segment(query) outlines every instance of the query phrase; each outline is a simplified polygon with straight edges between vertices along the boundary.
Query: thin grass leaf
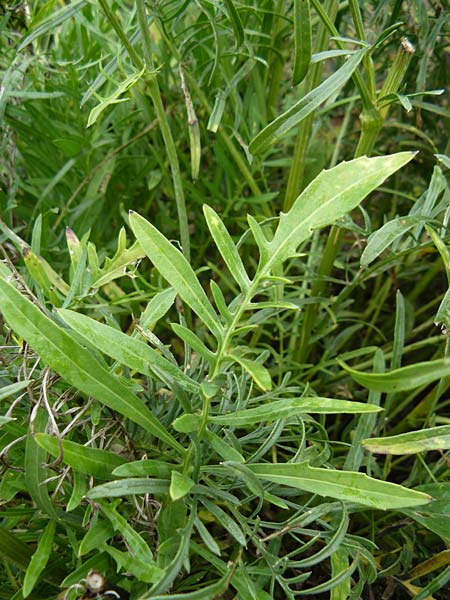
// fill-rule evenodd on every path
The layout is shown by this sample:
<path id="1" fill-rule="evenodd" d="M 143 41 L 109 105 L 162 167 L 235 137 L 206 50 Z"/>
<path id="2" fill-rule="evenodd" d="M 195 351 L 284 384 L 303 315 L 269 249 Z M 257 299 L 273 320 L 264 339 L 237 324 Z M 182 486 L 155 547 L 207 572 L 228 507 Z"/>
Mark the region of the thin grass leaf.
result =
<path id="1" fill-rule="evenodd" d="M 308 71 L 311 62 L 312 50 L 311 10 L 309 0 L 294 0 L 294 54 L 293 85 L 298 85 L 305 77 Z"/>
<path id="2" fill-rule="evenodd" d="M 268 481 L 295 488 L 315 494 L 332 497 L 340 500 L 359 503 L 372 508 L 383 509 L 392 509 L 405 508 L 425 504 L 432 501 L 431 497 L 426 494 L 409 489 L 393 483 L 377 480 L 367 476 L 366 474 L 311 467 L 305 463 L 277 464 L 251 464 L 247 465 L 257 476 Z"/>
<path id="3" fill-rule="evenodd" d="M 323 83 L 308 93 L 289 109 L 280 115 L 252 139 L 249 145 L 249 151 L 253 154 L 262 154 L 316 109 L 321 104 L 338 91 L 350 78 L 360 63 L 368 49 L 363 49 L 356 52 L 349 57 L 343 66 L 326 79 Z"/>
<path id="4" fill-rule="evenodd" d="M 415 227 L 419 224 L 429 220 L 429 217 L 411 216 L 406 216 L 397 218 L 385 224 L 379 229 L 369 236 L 367 245 L 362 254 L 360 261 L 362 267 L 366 267 L 372 262 L 387 248 L 397 239 Z"/>
<path id="5" fill-rule="evenodd" d="M 198 391 L 198 385 L 182 372 L 182 370 L 145 343 L 109 326 L 100 323 L 84 315 L 65 309 L 61 309 L 57 311 L 60 317 L 74 330 L 99 350 L 118 361 L 143 374 L 159 378 L 170 385 L 175 382 L 188 391 L 193 392 Z"/>
<path id="6" fill-rule="evenodd" d="M 230 21 L 232 26 L 236 41 L 236 47 L 239 48 L 243 44 L 244 40 L 244 29 L 239 13 L 234 4 L 234 0 L 225 0 L 225 3 Z"/>
<path id="7" fill-rule="evenodd" d="M 266 270 L 296 254 L 299 244 L 309 238 L 313 230 L 332 224 L 361 203 L 366 196 L 380 185 L 391 175 L 414 158 L 415 153 L 403 152 L 396 154 L 373 158 L 361 157 L 348 162 L 344 162 L 331 169 L 322 171 L 308 186 L 295 201 L 291 209 L 286 213 L 281 213 L 279 223 L 272 242 L 267 242 L 266 246 L 270 254 L 269 262 L 265 266 Z"/>
<path id="8" fill-rule="evenodd" d="M 130 225 L 136 237 L 146 254 L 161 274 L 177 292 L 184 302 L 188 304 L 216 337 L 220 338 L 222 334 L 222 327 L 215 312 L 191 266 L 181 252 L 174 247 L 155 227 L 135 212 L 130 211 Z"/>
<path id="9" fill-rule="evenodd" d="M 27 568 L 23 583 L 22 594 L 25 599 L 33 590 L 46 566 L 51 554 L 56 528 L 56 522 L 51 519 L 48 523 L 41 536 L 36 549 Z"/>
<path id="10" fill-rule="evenodd" d="M 71 18 L 85 6 L 87 5 L 89 0 L 75 0 L 69 4 L 53 12 L 50 17 L 41 22 L 19 45 L 17 49 L 18 54 L 40 36 L 50 32 L 54 32 L 56 28 Z"/>
<path id="11" fill-rule="evenodd" d="M 69 440 L 61 440 L 61 444 L 63 452 L 62 458 L 62 462 L 68 465 L 77 471 L 102 479 L 109 479 L 113 470 L 127 461 L 125 458 L 111 452 L 105 450 L 84 446 Z M 39 446 L 57 458 L 60 453 L 60 449 L 58 441 L 56 437 L 43 433 L 36 433 L 34 437 Z"/>
<path id="12" fill-rule="evenodd" d="M 247 290 L 251 282 L 248 276 L 241 258 L 235 245 L 229 233 L 220 217 L 211 207 L 204 205 L 203 210 L 209 230 L 220 253 L 231 274 L 234 278 L 242 291 Z"/>
<path id="13" fill-rule="evenodd" d="M 4 279 L 0 278 L 0 306 L 5 319 L 14 330 L 25 339 L 40 357 L 55 371 L 70 383 L 83 392 L 92 396 L 107 406 L 133 421 L 181 453 L 185 450 L 158 421 L 144 404 L 128 388 L 93 359 L 92 355 L 66 332 L 47 317 L 33 304 Z"/>
<path id="14" fill-rule="evenodd" d="M 32 380 L 24 380 L 19 382 L 5 386 L 0 389 L 0 401 L 27 388 L 30 384 Z"/>
<path id="15" fill-rule="evenodd" d="M 354 370 L 343 363 L 339 361 L 339 363 L 351 376 L 356 382 L 371 390 L 391 393 L 410 390 L 422 386 L 429 384 L 444 377 L 450 376 L 450 359 L 437 360 L 419 363 L 411 365 L 385 373 L 365 373 Z"/>

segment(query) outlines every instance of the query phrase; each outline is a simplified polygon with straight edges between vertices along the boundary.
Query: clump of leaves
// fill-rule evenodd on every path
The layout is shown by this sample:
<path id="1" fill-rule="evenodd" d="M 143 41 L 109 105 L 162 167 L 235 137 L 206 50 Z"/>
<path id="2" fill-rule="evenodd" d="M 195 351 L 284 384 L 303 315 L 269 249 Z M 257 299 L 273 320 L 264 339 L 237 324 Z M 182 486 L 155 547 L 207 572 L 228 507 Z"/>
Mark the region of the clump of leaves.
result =
<path id="1" fill-rule="evenodd" d="M 0 31 L 6 50 L 0 58 L 3 75 L 0 115 L 5 115 L 2 154 L 1 231 L 5 262 L 0 264 L 0 303 L 5 335 L 1 361 L 2 519 L 0 551 L 5 573 L 0 598 L 80 598 L 84 597 L 157 598 L 356 598 L 390 592 L 423 598 L 441 593 L 450 577 L 447 545 L 450 535 L 446 450 L 449 446 L 447 406 L 449 304 L 447 264 L 448 184 L 441 167 L 448 168 L 444 132 L 449 110 L 433 103 L 441 93 L 447 19 L 424 3 L 415 1 L 403 23 L 399 2 L 389 11 L 384 3 L 341 3 L 297 2 L 284 13 L 284 3 L 157 3 L 99 1 L 100 10 L 85 0 L 77 0 L 57 7 L 50 1 L 36 2 L 18 15 L 9 8 L 1 14 Z M 401 147 L 422 149 L 415 162 Z M 130 244 L 122 227 L 123 220 L 136 239 Z M 62 224 L 67 222 L 65 253 L 61 241 Z M 434 336 L 435 322 L 445 329 Z"/>

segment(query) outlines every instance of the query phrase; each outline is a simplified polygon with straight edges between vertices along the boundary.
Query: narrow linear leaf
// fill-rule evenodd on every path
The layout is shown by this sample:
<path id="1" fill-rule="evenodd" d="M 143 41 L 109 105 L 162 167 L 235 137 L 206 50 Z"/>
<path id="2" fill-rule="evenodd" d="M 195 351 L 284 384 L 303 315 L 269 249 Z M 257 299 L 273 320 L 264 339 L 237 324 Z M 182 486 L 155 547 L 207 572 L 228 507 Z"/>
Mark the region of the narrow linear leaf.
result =
<path id="1" fill-rule="evenodd" d="M 56 528 L 56 522 L 50 519 L 42 534 L 36 549 L 27 568 L 24 579 L 22 591 L 23 597 L 26 598 L 33 590 L 47 564 L 51 554 Z"/>
<path id="2" fill-rule="evenodd" d="M 211 365 L 215 364 L 215 356 L 213 352 L 211 352 L 194 332 L 180 324 L 176 323 L 172 323 L 171 326 L 176 335 L 179 337 L 189 346 L 203 358 Z"/>
<path id="3" fill-rule="evenodd" d="M 58 314 L 67 324 L 91 344 L 104 353 L 118 361 L 141 373 L 154 377 L 156 376 L 167 383 L 175 382 L 188 391 L 193 392 L 198 391 L 198 385 L 182 372 L 182 370 L 165 358 L 159 353 L 145 343 L 107 325 L 98 322 L 86 316 L 67 309 L 58 309 Z"/>
<path id="4" fill-rule="evenodd" d="M 203 210 L 208 227 L 216 245 L 230 272 L 243 292 L 249 288 L 250 281 L 241 258 L 235 245 L 229 233 L 220 217 L 211 207 L 203 204 Z"/>
<path id="5" fill-rule="evenodd" d="M 239 14 L 234 4 L 233 0 L 225 0 L 225 4 L 227 8 L 229 18 L 235 35 L 236 41 L 236 46 L 238 47 L 242 45 L 244 41 L 244 28 Z"/>
<path id="6" fill-rule="evenodd" d="M 311 62 L 312 50 L 312 41 L 311 18 L 310 4 L 309 0 L 294 0 L 294 55 L 293 86 L 297 85 L 303 80 L 307 73 Z"/>
<path id="7" fill-rule="evenodd" d="M 360 262 L 362 267 L 366 267 L 372 262 L 387 248 L 398 238 L 403 235 L 422 222 L 429 220 L 429 217 L 411 216 L 406 216 L 392 220 L 385 224 L 379 229 L 369 236 L 367 245 L 363 252 Z"/>
<path id="8" fill-rule="evenodd" d="M 425 385 L 429 384 L 444 377 L 450 376 L 450 359 L 444 359 L 419 363 L 400 368 L 386 373 L 365 373 L 357 371 L 340 362 L 340 364 L 351 376 L 356 382 L 371 390 L 392 393 L 410 390 Z"/>
<path id="9" fill-rule="evenodd" d="M 379 412 L 382 409 L 376 406 L 357 402 L 319 397 L 301 398 L 280 400 L 272 402 L 253 408 L 238 411 L 228 414 L 209 416 L 209 422 L 222 425 L 242 426 L 255 424 L 265 421 L 274 421 L 302 414 L 340 414 L 369 413 Z"/>
<path id="10" fill-rule="evenodd" d="M 131 210 L 129 218 L 131 227 L 136 237 L 146 254 L 161 274 L 178 293 L 182 300 L 186 302 L 218 339 L 222 333 L 222 326 L 195 273 L 183 254 L 172 245 L 167 238 L 146 220 Z"/>
<path id="11" fill-rule="evenodd" d="M 121 382 L 95 361 L 90 353 L 61 328 L 46 316 L 31 302 L 23 296 L 10 284 L 4 279 L 0 278 L 0 307 L 5 319 L 14 330 L 27 341 L 34 350 L 50 367 L 67 381 L 83 392 L 92 396 L 105 405 L 133 421 L 183 454 L 185 450 L 159 422 L 144 404 Z"/>
<path id="12" fill-rule="evenodd" d="M 29 386 L 32 380 L 24 380 L 19 382 L 9 385 L 0 388 L 0 401 L 12 395 L 21 391 Z"/>
<path id="13" fill-rule="evenodd" d="M 117 467 L 125 463 L 126 459 L 115 454 L 101 449 L 91 448 L 68 440 L 61 441 L 63 451 L 62 462 L 70 466 L 75 470 L 102 479 L 109 479 L 113 470 Z M 53 436 L 43 433 L 36 433 L 34 437 L 39 446 L 54 456 L 59 456 L 60 450 L 57 438 Z"/>
<path id="14" fill-rule="evenodd" d="M 148 304 L 140 317 L 140 324 L 143 329 L 148 329 L 152 330 L 158 321 L 164 316 L 174 303 L 176 296 L 176 291 L 171 288 L 167 288 L 153 297 Z"/>
<path id="15" fill-rule="evenodd" d="M 73 16 L 86 5 L 88 4 L 88 0 L 75 0 L 75 1 L 54 12 L 52 12 L 50 17 L 41 22 L 29 35 L 25 37 L 18 47 L 17 50 L 18 54 L 36 39 L 42 35 L 50 31 L 54 31 L 56 27 L 62 24 Z"/>
<path id="16" fill-rule="evenodd" d="M 365 48 L 356 52 L 348 58 L 344 65 L 329 77 L 317 87 L 304 96 L 295 104 L 289 109 L 280 115 L 260 132 L 249 144 L 249 151 L 253 154 L 260 154 L 266 151 L 267 149 L 310 114 L 322 103 L 335 93 L 346 83 L 358 66 L 367 51 Z"/>
<path id="17" fill-rule="evenodd" d="M 218 524 L 225 528 L 237 542 L 246 548 L 246 542 L 244 534 L 238 524 L 221 508 L 217 505 L 208 500 L 204 499 L 203 498 L 202 502 L 207 509 L 215 518 Z"/>
<path id="18" fill-rule="evenodd" d="M 372 508 L 383 509 L 394 509 L 410 507 L 425 504 L 432 501 L 431 496 L 393 483 L 376 480 L 362 473 L 342 471 L 311 467 L 306 463 L 272 464 L 248 464 L 247 466 L 258 476 L 263 479 L 319 495 L 332 497 L 341 500 L 359 503 Z"/>
<path id="19" fill-rule="evenodd" d="M 173 470 L 177 468 L 177 466 L 158 460 L 141 460 L 127 463 L 115 468 L 112 475 L 123 477 L 146 476 L 148 475 L 163 479 L 169 479 Z"/>
<path id="20" fill-rule="evenodd" d="M 121 497 L 139 494 L 167 494 L 169 491 L 170 480 L 161 479 L 135 478 L 128 478 L 110 482 L 96 486 L 89 491 L 87 496 L 92 499 Z"/>
<path id="21" fill-rule="evenodd" d="M 299 244 L 309 238 L 313 230 L 330 225 L 360 204 L 363 199 L 380 185 L 391 175 L 410 161 L 416 153 L 406 152 L 374 158 L 360 157 L 348 162 L 343 162 L 331 169 L 322 171 L 308 186 L 295 201 L 291 209 L 286 213 L 281 213 L 279 223 L 273 239 L 267 246 L 271 255 L 269 261 L 265 266 L 266 270 L 296 254 Z"/>
<path id="22" fill-rule="evenodd" d="M 198 120 L 192 100 L 184 75 L 183 69 L 180 64 L 179 71 L 181 79 L 181 85 L 185 101 L 186 110 L 188 119 L 187 123 L 190 143 L 191 165 L 191 175 L 193 180 L 196 181 L 199 173 L 201 156 L 201 146 L 200 129 Z"/>
<path id="23" fill-rule="evenodd" d="M 383 438 L 374 438 L 362 440 L 361 443 L 368 451 L 375 453 L 400 455 L 407 454 L 414 454 L 425 451 L 450 448 L 450 425 L 445 426 L 440 426 Z"/>

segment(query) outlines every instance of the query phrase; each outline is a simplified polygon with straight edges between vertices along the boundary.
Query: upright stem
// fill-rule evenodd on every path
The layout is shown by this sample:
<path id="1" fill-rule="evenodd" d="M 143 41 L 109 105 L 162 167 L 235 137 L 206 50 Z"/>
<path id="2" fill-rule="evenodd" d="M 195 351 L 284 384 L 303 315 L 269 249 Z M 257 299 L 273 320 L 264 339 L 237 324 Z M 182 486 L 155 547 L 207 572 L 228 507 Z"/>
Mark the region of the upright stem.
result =
<path id="1" fill-rule="evenodd" d="M 176 206 L 177 210 L 182 251 L 187 260 L 190 261 L 190 242 L 186 206 L 179 162 L 174 141 L 162 100 L 158 82 L 153 72 L 147 81 L 149 92 L 159 123 L 171 170 Z M 98 0 L 103 11 L 125 47 L 133 63 L 138 69 L 142 69 L 144 63 L 131 44 L 116 16 L 111 10 L 106 0 Z M 136 0 L 139 26 L 143 42 L 145 60 L 149 70 L 153 71 L 153 62 L 151 43 L 144 0 Z"/>
<path id="2" fill-rule="evenodd" d="M 362 130 L 354 158 L 371 154 L 388 112 L 388 104 L 381 107 L 375 104 L 371 107 L 365 108 L 360 116 Z M 320 298 L 324 293 L 327 286 L 327 280 L 332 270 L 334 262 L 341 245 L 344 231 L 340 228 L 333 226 L 330 231 L 318 271 L 318 275 L 312 287 L 311 296 Z M 379 93 L 379 99 L 397 92 L 403 80 L 414 50 L 409 41 L 404 38 L 386 78 L 385 82 Z M 306 362 L 309 354 L 309 340 L 317 317 L 318 303 L 307 305 L 304 316 L 297 352 L 297 360 L 301 363 Z"/>
<path id="3" fill-rule="evenodd" d="M 304 174 L 306 155 L 307 150 L 314 120 L 314 113 L 312 113 L 300 123 L 296 141 L 283 204 L 283 211 L 287 212 L 291 207 L 299 193 Z M 310 70 L 304 85 L 303 93 L 307 93 L 317 86 L 320 81 L 323 64 L 320 62 L 311 66 Z M 317 52 L 324 50 L 328 45 L 328 41 L 330 33 L 328 28 L 322 19 L 319 28 L 315 50 Z M 328 0 L 324 10 L 327 19 L 334 21 L 338 8 L 338 2 L 335 0 Z"/>

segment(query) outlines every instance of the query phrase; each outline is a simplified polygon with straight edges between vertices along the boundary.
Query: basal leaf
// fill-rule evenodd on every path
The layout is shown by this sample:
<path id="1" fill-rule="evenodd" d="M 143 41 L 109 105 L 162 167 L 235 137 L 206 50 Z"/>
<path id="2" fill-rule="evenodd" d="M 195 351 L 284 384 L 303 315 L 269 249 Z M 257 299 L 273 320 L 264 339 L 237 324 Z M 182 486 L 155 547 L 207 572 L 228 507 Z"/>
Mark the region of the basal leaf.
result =
<path id="1" fill-rule="evenodd" d="M 129 218 L 131 227 L 143 250 L 161 274 L 207 326 L 218 339 L 222 333 L 222 326 L 194 271 L 182 253 L 171 244 L 168 239 L 146 220 L 131 210 Z"/>
<path id="2" fill-rule="evenodd" d="M 400 368 L 386 373 L 366 373 L 357 371 L 349 367 L 343 363 L 339 363 L 347 371 L 356 382 L 371 390 L 392 393 L 413 389 L 425 385 L 427 385 L 441 378 L 450 376 L 450 359 L 437 360 L 419 363 Z"/>
<path id="3" fill-rule="evenodd" d="M 169 384 L 175 382 L 188 391 L 194 392 L 198 390 L 198 385 L 182 372 L 182 370 L 145 343 L 107 325 L 98 322 L 86 316 L 67 309 L 61 309 L 56 311 L 68 325 L 99 350 L 118 361 L 141 373 L 151 376 L 156 376 Z"/>
<path id="4" fill-rule="evenodd" d="M 322 496 L 327 496 L 346 501 L 359 503 L 372 508 L 383 509 L 396 509 L 422 505 L 431 501 L 431 497 L 426 494 L 409 489 L 393 483 L 376 480 L 362 473 L 311 467 L 306 463 L 270 464 L 261 463 L 247 465 L 257 476 L 265 480 L 292 487 Z"/>
<path id="5" fill-rule="evenodd" d="M 32 303 L 4 279 L 0 277 L 0 307 L 5 319 L 14 330 L 27 341 L 44 362 L 71 384 L 83 392 L 92 396 L 105 405 L 133 421 L 183 454 L 184 449 L 147 408 L 121 381 L 96 362 L 91 354 L 65 331 L 46 316 Z"/>
<path id="6" fill-rule="evenodd" d="M 450 449 L 450 425 L 445 426 L 440 426 L 383 438 L 374 438 L 362 440 L 361 443 L 368 451 L 375 453 L 400 455 L 405 454 L 413 454 L 429 450 Z"/>

